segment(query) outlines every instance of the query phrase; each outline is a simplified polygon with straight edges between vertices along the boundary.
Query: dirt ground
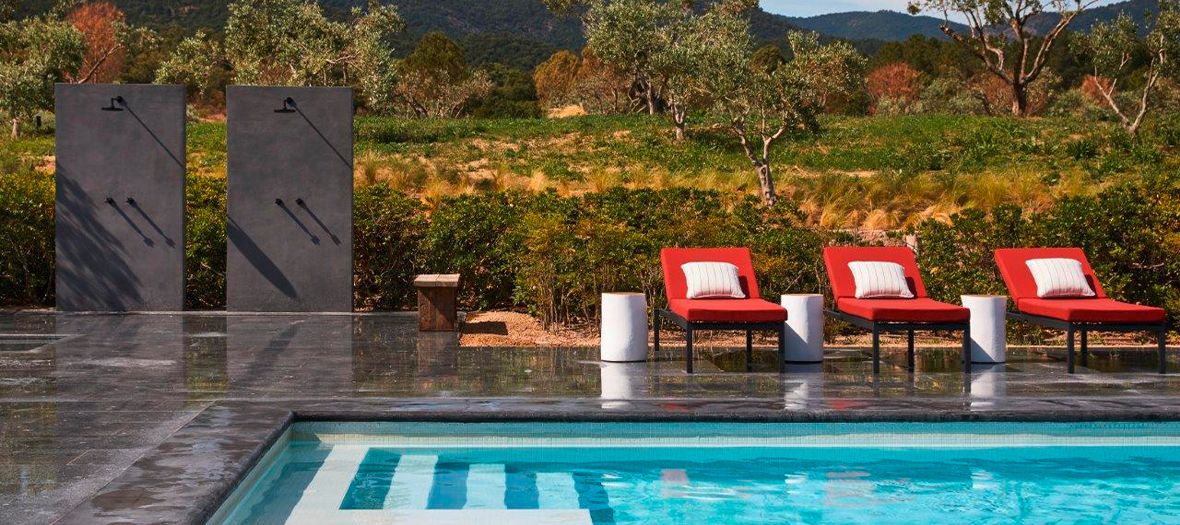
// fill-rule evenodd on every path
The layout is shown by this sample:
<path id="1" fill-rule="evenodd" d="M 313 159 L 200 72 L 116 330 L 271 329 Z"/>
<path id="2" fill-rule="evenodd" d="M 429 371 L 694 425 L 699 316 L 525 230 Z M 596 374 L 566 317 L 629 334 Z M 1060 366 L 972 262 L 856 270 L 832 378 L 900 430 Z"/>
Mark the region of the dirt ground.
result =
<path id="1" fill-rule="evenodd" d="M 537 320 L 523 312 L 491 312 L 469 313 L 462 327 L 461 347 L 595 347 L 600 344 L 596 326 L 555 327 L 545 330 Z M 744 346 L 744 332 L 698 332 L 695 343 L 702 346 L 731 347 Z M 1093 334 L 1090 339 L 1092 345 L 1131 346 L 1151 345 L 1146 337 L 1135 334 Z M 866 332 L 862 334 L 835 337 L 827 343 L 833 346 L 867 346 L 871 344 L 871 336 Z M 920 333 L 916 335 L 916 344 L 920 346 L 953 346 L 959 344 L 959 339 Z M 679 328 L 668 325 L 661 333 L 662 341 L 674 345 L 684 343 L 684 333 Z M 755 334 L 755 344 L 759 346 L 775 346 L 776 338 L 771 332 Z M 891 334 L 882 337 L 882 346 L 905 346 L 905 336 Z M 1180 342 L 1174 334 L 1170 340 Z M 1063 345 L 1064 337 L 1059 336 L 1060 341 Z"/>

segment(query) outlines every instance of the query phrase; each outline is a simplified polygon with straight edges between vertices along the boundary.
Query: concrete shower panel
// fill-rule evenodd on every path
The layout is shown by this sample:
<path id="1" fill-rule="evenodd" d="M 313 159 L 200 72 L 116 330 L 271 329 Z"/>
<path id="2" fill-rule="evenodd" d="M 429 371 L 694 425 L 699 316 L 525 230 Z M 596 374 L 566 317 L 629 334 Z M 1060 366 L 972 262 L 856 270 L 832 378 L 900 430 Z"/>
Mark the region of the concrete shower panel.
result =
<path id="1" fill-rule="evenodd" d="M 260 312 L 351 312 L 353 303 L 353 92 L 351 88 L 317 88 L 230 86 L 227 90 L 228 137 L 227 308 L 231 311 Z"/>
<path id="2" fill-rule="evenodd" d="M 63 84 L 56 85 L 56 307 L 63 311 L 179 311 L 184 308 L 185 200 L 185 90 L 182 86 Z"/>

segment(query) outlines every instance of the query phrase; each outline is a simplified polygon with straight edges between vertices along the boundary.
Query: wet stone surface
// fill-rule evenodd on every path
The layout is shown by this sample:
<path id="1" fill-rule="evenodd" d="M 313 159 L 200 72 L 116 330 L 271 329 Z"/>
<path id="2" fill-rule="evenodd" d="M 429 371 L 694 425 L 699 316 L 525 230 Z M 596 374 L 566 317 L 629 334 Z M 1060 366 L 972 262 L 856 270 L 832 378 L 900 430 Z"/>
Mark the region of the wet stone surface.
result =
<path id="1" fill-rule="evenodd" d="M 181 315 L 90 315 L 0 313 L 0 522 L 15 524 L 172 521 L 212 510 L 262 446 L 291 417 L 322 419 L 469 419 L 473 418 L 794 420 L 1125 419 L 1180 419 L 1180 375 L 1157 376 L 1152 349 L 1093 349 L 1089 364 L 1073 376 L 1065 374 L 1063 350 L 1010 349 L 1008 364 L 976 367 L 970 379 L 958 372 L 958 349 L 919 348 L 916 374 L 906 372 L 901 348 L 889 350 L 880 376 L 873 377 L 867 349 L 828 349 L 823 365 L 793 365 L 781 376 L 774 372 L 774 353 L 756 351 L 754 373 L 747 375 L 741 349 L 701 348 L 694 376 L 685 375 L 681 348 L 669 348 L 647 364 L 600 364 L 594 348 L 458 348 L 453 334 L 417 334 L 415 317 L 406 314 L 305 316 L 197 314 Z"/>

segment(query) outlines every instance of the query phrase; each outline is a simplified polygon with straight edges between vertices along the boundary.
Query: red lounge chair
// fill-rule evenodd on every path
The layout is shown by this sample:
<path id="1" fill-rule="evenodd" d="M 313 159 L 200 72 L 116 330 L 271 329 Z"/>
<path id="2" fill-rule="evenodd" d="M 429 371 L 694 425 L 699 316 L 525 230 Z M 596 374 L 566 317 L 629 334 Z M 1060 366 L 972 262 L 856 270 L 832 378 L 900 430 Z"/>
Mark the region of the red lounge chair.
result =
<path id="1" fill-rule="evenodd" d="M 693 332 L 699 330 L 746 330 L 746 360 L 748 372 L 752 370 L 752 332 L 756 330 L 763 331 L 776 331 L 779 335 L 780 372 L 785 372 L 785 323 L 788 312 L 779 305 L 760 299 L 750 253 L 747 248 L 666 248 L 661 251 L 661 260 L 669 308 L 654 311 L 654 346 L 657 353 L 660 349 L 660 336 L 661 316 L 666 317 L 686 331 L 687 341 L 685 355 L 687 373 L 693 373 Z M 737 266 L 746 299 L 687 299 L 687 282 L 681 265 L 691 262 L 726 262 Z"/>
<path id="2" fill-rule="evenodd" d="M 1088 333 L 1092 331 L 1121 332 L 1154 332 L 1158 334 L 1158 370 L 1160 374 L 1166 373 L 1166 313 L 1164 309 L 1119 302 L 1106 296 L 1083 251 L 1077 248 L 1020 248 L 996 250 L 995 259 L 1017 310 L 1008 314 L 1013 319 L 1065 331 L 1067 340 L 1067 367 L 1070 374 L 1075 372 L 1075 332 L 1081 333 L 1081 364 L 1088 367 Z M 1031 259 L 1063 258 L 1078 260 L 1096 297 L 1088 298 L 1040 298 L 1037 293 L 1037 284 L 1026 263 Z"/>
<path id="3" fill-rule="evenodd" d="M 836 306 L 827 312 L 830 316 L 873 332 L 873 374 L 880 373 L 880 333 L 907 333 L 907 366 L 910 371 L 914 371 L 914 332 L 939 330 L 962 331 L 963 370 L 967 373 L 971 372 L 969 310 L 960 306 L 939 302 L 928 297 L 913 252 L 907 247 L 829 247 L 824 250 L 824 258 Z M 848 264 L 857 261 L 875 261 L 896 263 L 903 267 L 914 299 L 856 299 L 856 282 Z"/>

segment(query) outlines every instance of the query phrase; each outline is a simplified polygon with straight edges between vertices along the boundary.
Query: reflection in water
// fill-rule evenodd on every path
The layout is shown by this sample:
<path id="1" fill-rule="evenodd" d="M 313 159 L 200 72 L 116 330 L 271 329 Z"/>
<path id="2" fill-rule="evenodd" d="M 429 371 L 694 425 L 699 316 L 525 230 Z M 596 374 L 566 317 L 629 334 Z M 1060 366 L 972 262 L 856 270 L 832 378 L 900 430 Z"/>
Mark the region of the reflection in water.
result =
<path id="1" fill-rule="evenodd" d="M 599 362 L 600 371 L 602 408 L 607 409 L 625 409 L 633 406 L 628 401 L 647 396 L 647 379 L 649 375 L 649 367 L 647 363 L 621 363 Z"/>
<path id="2" fill-rule="evenodd" d="M 185 347 L 184 361 L 185 367 L 185 385 L 190 398 L 205 398 L 227 393 L 229 386 L 227 347 L 226 318 L 222 316 L 203 316 L 199 317 L 186 317 L 184 321 Z"/>
<path id="3" fill-rule="evenodd" d="M 1000 363 L 996 364 L 974 364 L 972 376 L 970 380 L 971 409 L 988 409 L 997 407 L 997 401 L 1001 401 L 1007 397 L 1007 389 L 1006 364 Z"/>
<path id="4" fill-rule="evenodd" d="M 808 364 L 786 364 L 786 370 L 789 376 L 785 381 L 787 385 L 784 400 L 784 408 L 791 410 L 814 408 L 819 408 L 823 405 L 824 363 L 810 363 Z"/>

